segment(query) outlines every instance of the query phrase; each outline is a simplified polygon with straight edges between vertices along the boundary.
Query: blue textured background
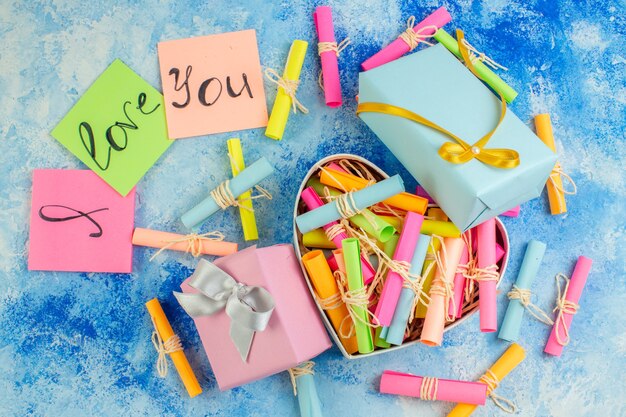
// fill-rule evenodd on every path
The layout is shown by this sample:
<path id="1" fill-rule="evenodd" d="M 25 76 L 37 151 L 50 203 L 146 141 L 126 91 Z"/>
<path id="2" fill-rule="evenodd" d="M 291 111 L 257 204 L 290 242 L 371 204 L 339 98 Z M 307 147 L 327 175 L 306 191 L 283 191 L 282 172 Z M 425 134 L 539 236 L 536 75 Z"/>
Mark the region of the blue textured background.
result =
<path id="1" fill-rule="evenodd" d="M 262 65 L 282 69 L 291 40 L 298 38 L 316 42 L 311 15 L 316 2 L 296 0 L 269 2 L 192 1 L 100 2 L 66 0 L 54 2 L 1 2 L 0 11 L 0 127 L 2 163 L 0 169 L 0 416 L 72 416 L 297 415 L 297 407 L 286 373 L 220 394 L 192 323 L 176 305 L 170 292 L 191 272 L 196 260 L 181 253 L 168 253 L 148 263 L 153 250 L 135 247 L 134 274 L 126 275 L 26 272 L 31 170 L 42 167 L 84 168 L 48 134 L 99 74 L 118 57 L 160 90 L 156 45 L 158 41 L 251 28 L 257 29 Z M 508 288 L 517 272 L 528 239 L 545 240 L 549 247 L 534 287 L 537 305 L 550 309 L 555 295 L 553 275 L 561 270 L 570 274 L 577 256 L 583 254 L 595 260 L 573 327 L 573 339 L 560 359 L 541 354 L 550 329 L 528 318 L 524 321 L 521 341 L 529 356 L 502 384 L 498 392 L 517 402 L 523 416 L 625 416 L 623 375 L 626 353 L 624 263 L 624 198 L 626 194 L 624 140 L 626 45 L 623 1 L 465 1 L 443 3 L 454 17 L 452 27 L 463 27 L 469 39 L 511 69 L 502 76 L 521 92 L 511 108 L 525 121 L 542 112 L 551 112 L 562 164 L 579 186 L 579 195 L 568 199 L 568 215 L 550 217 L 545 196 L 523 205 L 520 218 L 504 220 L 511 235 L 511 261 L 503 288 Z M 297 188 L 306 170 L 320 157 L 339 152 L 352 152 L 367 157 L 391 173 L 400 172 L 413 188 L 406 172 L 354 114 L 358 64 L 395 37 L 411 14 L 421 17 L 441 4 L 436 1 L 387 2 L 331 1 L 339 40 L 348 35 L 353 41 L 340 60 L 346 105 L 337 111 L 325 107 L 317 84 L 318 60 L 311 47 L 306 59 L 299 96 L 312 113 L 291 117 L 283 142 L 268 140 L 260 130 L 177 141 L 138 185 L 136 225 L 158 229 L 184 231 L 176 218 L 213 185 L 229 176 L 225 139 L 234 136 L 242 137 L 247 162 L 264 155 L 281 171 L 265 183 L 276 199 L 257 204 L 262 246 L 290 241 L 292 208 Z M 351 415 L 444 415 L 452 405 L 377 394 L 377 382 L 384 368 L 448 378 L 476 379 L 507 347 L 492 334 L 479 333 L 477 316 L 447 334 L 443 348 L 416 347 L 359 361 L 345 361 L 335 347 L 317 359 L 317 383 L 326 416 Z M 160 297 L 174 327 L 186 342 L 188 356 L 206 392 L 190 401 L 174 371 L 164 381 L 156 376 L 149 318 L 142 304 L 154 296 Z M 205 222 L 205 229 L 221 229 L 231 239 L 242 236 L 236 209 Z M 502 414 L 491 405 L 475 412 L 477 416 Z M 268 105 L 274 101 L 275 89 L 267 88 Z M 501 295 L 499 308 L 501 317 L 506 303 Z"/>

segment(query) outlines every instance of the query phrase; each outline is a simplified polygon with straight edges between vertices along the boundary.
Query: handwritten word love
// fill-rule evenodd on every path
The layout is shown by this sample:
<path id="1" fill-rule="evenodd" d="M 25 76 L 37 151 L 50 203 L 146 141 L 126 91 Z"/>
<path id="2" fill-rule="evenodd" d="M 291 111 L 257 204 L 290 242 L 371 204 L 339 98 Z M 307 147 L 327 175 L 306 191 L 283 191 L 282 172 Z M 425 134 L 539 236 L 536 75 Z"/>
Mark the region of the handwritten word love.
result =
<path id="1" fill-rule="evenodd" d="M 89 234 L 90 237 L 97 238 L 101 237 L 103 234 L 103 230 L 99 223 L 90 216 L 92 214 L 103 211 L 110 210 L 107 208 L 102 208 L 87 212 L 85 212 L 61 205 L 45 205 L 40 207 L 39 212 L 38 210 L 39 217 L 45 221 L 52 222 L 63 222 L 72 220 L 84 217 L 92 223 L 97 227 L 98 231 Z M 61 208 L 78 214 L 65 217 L 56 217 L 48 216 L 44 214 L 44 210 L 48 208 Z"/>

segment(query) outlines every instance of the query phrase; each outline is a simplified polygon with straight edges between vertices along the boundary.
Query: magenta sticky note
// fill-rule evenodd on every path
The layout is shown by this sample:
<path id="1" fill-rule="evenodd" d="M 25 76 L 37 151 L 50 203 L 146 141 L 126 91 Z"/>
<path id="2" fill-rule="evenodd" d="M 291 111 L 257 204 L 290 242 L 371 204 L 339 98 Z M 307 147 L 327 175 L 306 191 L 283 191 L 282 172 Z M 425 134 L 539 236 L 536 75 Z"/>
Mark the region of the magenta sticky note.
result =
<path id="1" fill-rule="evenodd" d="M 131 241 L 134 224 L 135 189 L 132 189 L 124 198 L 92 171 L 83 170 L 38 169 L 33 172 L 32 198 L 28 266 L 28 270 L 131 273 L 132 264 L 132 245 Z"/>
<path id="2" fill-rule="evenodd" d="M 292 245 L 283 244 L 264 248 L 250 247 L 233 254 L 218 259 L 213 263 L 242 284 L 263 287 L 273 296 L 275 307 L 266 329 L 255 333 L 247 360 L 243 361 L 229 335 L 230 319 L 224 311 L 194 319 L 196 326 L 216 379 L 220 390 L 226 390 L 284 371 L 312 358 L 331 347 L 331 343 L 306 284 Z M 188 278 L 180 287 L 186 293 L 193 293 L 198 291 L 187 285 Z"/>

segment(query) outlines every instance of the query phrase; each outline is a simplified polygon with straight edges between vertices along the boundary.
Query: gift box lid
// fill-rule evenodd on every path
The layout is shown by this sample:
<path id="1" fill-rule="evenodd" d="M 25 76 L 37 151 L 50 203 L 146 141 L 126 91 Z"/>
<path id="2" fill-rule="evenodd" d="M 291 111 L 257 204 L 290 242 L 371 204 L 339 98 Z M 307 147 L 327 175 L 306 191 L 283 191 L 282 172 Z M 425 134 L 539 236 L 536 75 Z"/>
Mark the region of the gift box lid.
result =
<path id="1" fill-rule="evenodd" d="M 241 283 L 246 285 L 263 287 L 273 296 L 275 308 L 265 330 L 255 333 L 248 359 L 244 362 L 229 336 L 230 319 L 223 310 L 209 316 L 205 316 L 194 319 L 197 328 L 220 390 L 225 390 L 251 382 L 291 368 L 302 362 L 309 360 L 326 350 L 332 345 L 307 288 L 292 245 L 282 244 L 264 248 L 250 247 L 231 255 L 216 259 L 214 264 Z M 198 292 L 188 285 L 189 278 L 180 285 L 184 293 Z"/>
<path id="2" fill-rule="evenodd" d="M 441 158 L 437 152 L 442 145 L 453 140 L 436 130 L 403 118 L 385 114 L 366 112 L 358 114 L 435 200 L 458 227 L 465 230 L 539 195 L 556 161 L 556 155 L 508 108 L 506 116 L 484 149 L 500 148 L 513 149 L 519 153 L 520 165 L 512 169 L 495 168 L 475 159 L 463 164 L 453 164 Z M 471 145 L 497 125 L 502 105 L 499 98 L 477 78 L 442 45 L 436 45 L 360 74 L 359 103 L 376 102 L 402 107 L 428 119 L 455 134 Z"/>

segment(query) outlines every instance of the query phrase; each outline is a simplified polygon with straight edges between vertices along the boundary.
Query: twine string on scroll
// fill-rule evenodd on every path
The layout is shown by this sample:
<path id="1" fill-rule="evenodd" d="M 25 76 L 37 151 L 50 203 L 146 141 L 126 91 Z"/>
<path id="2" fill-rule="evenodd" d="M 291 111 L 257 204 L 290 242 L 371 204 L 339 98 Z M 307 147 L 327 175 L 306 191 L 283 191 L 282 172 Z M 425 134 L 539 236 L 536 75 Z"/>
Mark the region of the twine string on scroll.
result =
<path id="1" fill-rule="evenodd" d="M 529 314 L 539 321 L 547 325 L 553 325 L 554 321 L 539 307 L 531 302 L 531 291 L 528 289 L 522 289 L 513 284 L 512 290 L 507 293 L 507 297 L 511 300 L 519 300 L 523 307 L 528 310 Z"/>
<path id="2" fill-rule="evenodd" d="M 342 159 L 338 161 L 338 165 L 346 171 L 352 173 L 357 176 L 366 180 L 376 182 L 376 180 L 371 172 L 364 164 L 359 161 L 353 161 L 346 159 Z"/>
<path id="3" fill-rule="evenodd" d="M 174 334 L 165 341 L 163 341 L 158 331 L 154 317 L 152 321 L 154 328 L 151 339 L 155 349 L 158 354 L 156 365 L 158 375 L 162 378 L 166 378 L 168 371 L 168 364 L 166 354 L 170 354 L 179 351 L 183 350 L 181 341 L 178 335 Z"/>
<path id="4" fill-rule="evenodd" d="M 347 308 L 348 314 L 341 322 L 339 328 L 340 329 L 339 333 L 342 338 L 348 338 L 352 336 L 355 330 L 354 325 L 357 321 L 366 326 L 372 328 L 380 327 L 380 323 L 375 314 L 368 310 L 369 297 L 365 286 L 355 290 L 344 290 L 342 286 L 340 286 L 341 298 Z M 361 308 L 371 320 L 364 320 L 356 311 L 357 308 Z M 348 322 L 349 318 L 351 322 L 350 331 L 347 335 L 344 331 L 345 323 Z"/>
<path id="5" fill-rule="evenodd" d="M 496 375 L 489 368 L 484 375 L 480 377 L 479 381 L 487 385 L 487 395 L 491 398 L 495 405 L 505 412 L 511 414 L 515 413 L 517 409 L 516 405 L 510 400 L 506 398 L 495 393 L 495 391 L 498 386 L 500 381 Z"/>
<path id="6" fill-rule="evenodd" d="M 433 237 L 441 241 L 441 247 L 440 251 L 435 251 L 432 239 L 430 243 L 434 256 L 435 262 L 431 264 L 431 266 L 436 264 L 439 271 L 438 278 L 433 280 L 430 290 L 430 296 L 438 295 L 444 298 L 444 316 L 446 321 L 449 322 L 454 321 L 454 317 L 450 317 L 449 311 L 451 303 L 453 311 L 457 310 L 456 304 L 454 297 L 453 282 L 446 278 L 448 273 L 446 267 L 447 251 L 442 237 L 434 234 Z"/>
<path id="7" fill-rule="evenodd" d="M 290 368 L 288 371 L 293 389 L 294 396 L 297 396 L 297 388 L 296 379 L 304 375 L 315 375 L 314 367 L 315 363 L 312 361 L 307 361 L 294 368 Z"/>
<path id="8" fill-rule="evenodd" d="M 200 256 L 203 252 L 203 242 L 208 240 L 213 241 L 222 241 L 226 238 L 220 231 L 212 231 L 201 234 L 192 233 L 184 236 L 178 239 L 163 241 L 167 244 L 159 249 L 150 259 L 151 262 L 160 254 L 164 251 L 181 242 L 186 242 L 187 246 L 184 253 L 190 253 L 195 257 Z"/>
<path id="9" fill-rule="evenodd" d="M 258 195 L 247 197 L 249 198 L 242 198 L 240 197 L 236 200 L 240 203 L 247 201 L 251 201 L 255 199 L 263 198 L 267 198 L 268 200 L 272 200 L 273 198 L 272 194 L 268 190 L 258 184 L 253 187 L 260 193 Z M 235 176 L 241 172 L 241 169 L 230 152 L 228 152 L 228 156 L 232 166 L 235 172 Z M 249 208 L 244 206 L 239 206 L 242 208 L 249 211 L 254 211 Z"/>
<path id="10" fill-rule="evenodd" d="M 555 189 L 562 193 L 566 195 L 573 195 L 577 194 L 577 186 L 573 179 L 567 174 L 563 170 L 560 163 L 556 163 L 549 177 L 549 181 L 551 182 Z M 565 190 L 563 186 L 558 184 L 556 178 L 560 177 L 565 178 L 572 186 L 572 190 Z"/>
<path id="11" fill-rule="evenodd" d="M 579 309 L 579 305 L 578 304 L 566 299 L 567 292 L 570 284 L 570 280 L 564 273 L 558 273 L 555 277 L 557 288 L 557 293 L 556 306 L 552 312 L 558 312 L 555 320 L 554 329 L 557 343 L 562 346 L 567 346 L 570 341 L 570 337 L 568 327 L 565 321 L 565 313 L 572 315 L 576 314 Z M 566 283 L 563 289 L 561 283 L 562 280 Z M 563 332 L 563 338 L 561 335 Z"/>
<path id="12" fill-rule="evenodd" d="M 265 75 L 268 80 L 284 90 L 285 94 L 291 98 L 293 111 L 295 113 L 299 110 L 304 114 L 308 114 L 309 110 L 300 102 L 296 96 L 296 94 L 299 84 L 299 80 L 293 80 L 285 79 L 279 75 L 276 71 L 271 68 L 266 68 Z"/>
<path id="13" fill-rule="evenodd" d="M 421 41 L 427 45 L 431 46 L 434 45 L 426 40 L 432 38 L 439 28 L 435 25 L 431 25 L 420 28 L 417 32 L 414 31 L 415 21 L 415 16 L 411 16 L 407 21 L 407 26 L 405 30 L 397 37 L 404 41 L 409 47 L 409 51 L 413 51 L 419 44 Z M 429 32 L 431 34 L 425 34 Z"/>
<path id="14" fill-rule="evenodd" d="M 477 61 L 483 62 L 484 64 L 489 66 L 493 69 L 501 69 L 508 72 L 508 69 L 495 61 L 484 53 L 479 51 L 464 38 L 461 42 L 467 50 L 469 55 L 469 58 L 473 65 Z"/>
<path id="15" fill-rule="evenodd" d="M 437 400 L 438 382 L 438 378 L 432 377 L 423 377 L 420 386 L 420 399 L 424 400 L 433 401 Z"/>
<path id="16" fill-rule="evenodd" d="M 334 52 L 338 58 L 341 52 L 351 44 L 351 41 L 349 37 L 347 37 L 339 43 L 335 42 L 318 42 L 318 55 L 322 56 L 322 53 L 329 52 Z M 323 75 L 321 70 L 318 76 L 318 84 L 323 91 L 325 91 L 322 80 Z"/>
<path id="17" fill-rule="evenodd" d="M 257 185 L 255 188 L 261 193 L 258 195 L 252 196 L 248 198 L 239 200 L 234 196 L 230 188 L 230 180 L 226 180 L 218 185 L 216 188 L 210 191 L 210 195 L 221 209 L 224 210 L 230 207 L 237 207 L 249 211 L 253 211 L 248 207 L 240 205 L 241 201 L 258 199 L 259 198 L 266 198 L 271 201 L 273 197 L 266 189 Z"/>

